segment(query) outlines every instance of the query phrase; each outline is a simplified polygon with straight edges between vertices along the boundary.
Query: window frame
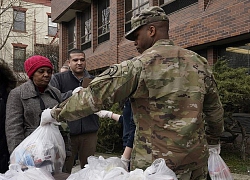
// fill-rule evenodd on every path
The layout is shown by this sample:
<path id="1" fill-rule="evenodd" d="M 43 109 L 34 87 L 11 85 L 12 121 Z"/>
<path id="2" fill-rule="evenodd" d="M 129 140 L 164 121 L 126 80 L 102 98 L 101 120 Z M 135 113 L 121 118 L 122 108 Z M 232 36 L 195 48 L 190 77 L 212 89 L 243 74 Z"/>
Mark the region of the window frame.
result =
<path id="1" fill-rule="evenodd" d="M 26 49 L 27 45 L 13 45 L 13 70 L 16 72 L 24 72 L 24 63 L 26 59 Z M 16 58 L 16 53 L 17 49 L 18 51 L 22 51 L 23 55 L 23 58 Z"/>
<path id="2" fill-rule="evenodd" d="M 97 29 L 98 39 L 98 44 L 99 44 L 110 39 L 110 0 L 101 0 L 103 1 L 98 1 L 97 11 L 98 13 L 97 17 L 98 19 L 98 25 Z M 105 16 L 103 19 L 103 13 L 106 13 L 103 11 L 107 11 L 106 14 L 108 18 L 106 20 Z M 102 5 L 104 7 L 99 7 Z M 104 4 L 100 4 L 100 2 L 102 3 Z M 101 34 L 100 32 L 101 30 Z"/>
<path id="3" fill-rule="evenodd" d="M 67 23 L 68 27 L 68 47 L 67 45 L 68 49 L 68 52 L 75 48 L 76 48 L 76 18 L 73 18 L 72 20 Z M 70 31 L 71 29 L 72 33 Z M 69 40 L 73 39 L 72 40 L 72 41 Z M 71 35 L 73 36 L 70 36 Z"/>
<path id="4" fill-rule="evenodd" d="M 91 47 L 92 35 L 92 25 L 91 20 L 92 22 L 91 11 L 91 6 L 90 6 L 84 10 L 82 14 L 81 23 L 81 50 L 83 50 L 87 49 Z M 86 32 L 87 30 L 87 34 Z"/>
<path id="5" fill-rule="evenodd" d="M 26 13 L 27 9 L 25 8 L 17 7 L 13 7 L 13 26 L 12 30 L 16 32 L 26 32 Z M 17 16 L 21 13 L 22 13 L 23 17 L 23 20 L 19 21 L 18 22 L 17 18 L 21 18 Z M 22 28 L 18 28 L 19 26 L 23 26 L 23 30 Z M 18 23 L 22 25 L 20 25 L 16 24 Z"/>
<path id="6" fill-rule="evenodd" d="M 127 6 L 129 0 L 126 0 L 124 5 L 125 11 L 125 25 L 124 30 L 125 28 L 125 33 L 129 31 L 130 29 L 131 31 L 131 20 L 132 16 L 133 16 L 143 9 L 147 8 L 148 6 L 149 8 L 149 0 L 145 0 L 144 2 L 141 2 L 141 0 L 130 0 L 131 8 Z M 128 11 L 126 10 L 129 9 Z"/>

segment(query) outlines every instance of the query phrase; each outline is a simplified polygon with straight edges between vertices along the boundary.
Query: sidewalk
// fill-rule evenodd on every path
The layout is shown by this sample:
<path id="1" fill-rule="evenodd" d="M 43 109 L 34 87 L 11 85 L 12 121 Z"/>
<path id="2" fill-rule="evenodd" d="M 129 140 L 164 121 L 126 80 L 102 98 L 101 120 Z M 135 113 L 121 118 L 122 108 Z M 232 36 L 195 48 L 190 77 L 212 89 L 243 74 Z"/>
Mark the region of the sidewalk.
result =
<path id="1" fill-rule="evenodd" d="M 80 169 L 81 171 L 80 165 L 76 165 L 78 166 L 74 166 L 72 170 L 71 174 L 73 174 L 79 171 Z"/>
<path id="2" fill-rule="evenodd" d="M 248 175 L 236 174 L 232 173 L 234 180 L 249 180 L 250 179 L 250 175 Z"/>

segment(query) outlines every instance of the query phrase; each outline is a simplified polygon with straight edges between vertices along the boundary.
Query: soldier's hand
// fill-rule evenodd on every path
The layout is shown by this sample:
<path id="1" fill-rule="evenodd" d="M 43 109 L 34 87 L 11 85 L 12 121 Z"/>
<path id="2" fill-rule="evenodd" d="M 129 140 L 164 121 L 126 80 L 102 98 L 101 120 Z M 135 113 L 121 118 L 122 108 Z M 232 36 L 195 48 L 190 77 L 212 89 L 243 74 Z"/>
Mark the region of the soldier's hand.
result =
<path id="1" fill-rule="evenodd" d="M 72 95 L 76 94 L 77 93 L 82 89 L 84 88 L 82 87 L 78 87 L 74 89 L 72 93 Z"/>
<path id="2" fill-rule="evenodd" d="M 113 112 L 105 110 L 102 110 L 94 114 L 98 115 L 100 118 L 108 118 L 112 119 L 112 116 Z"/>
<path id="3" fill-rule="evenodd" d="M 52 123 L 56 125 L 60 125 L 59 121 L 58 123 L 53 117 L 52 119 L 51 113 L 51 109 L 47 108 L 49 109 L 45 109 L 42 113 L 41 116 L 41 120 L 40 125 L 43 126 L 49 123 Z"/>

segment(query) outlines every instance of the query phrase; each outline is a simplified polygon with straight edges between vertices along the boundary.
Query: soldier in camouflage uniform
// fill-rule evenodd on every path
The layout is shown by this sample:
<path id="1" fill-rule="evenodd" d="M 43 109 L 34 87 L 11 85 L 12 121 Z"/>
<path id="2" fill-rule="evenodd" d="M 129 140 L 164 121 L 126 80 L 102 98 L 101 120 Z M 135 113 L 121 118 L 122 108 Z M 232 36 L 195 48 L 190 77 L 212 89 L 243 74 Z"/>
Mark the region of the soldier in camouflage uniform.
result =
<path id="1" fill-rule="evenodd" d="M 59 121 L 64 120 L 75 120 L 103 109 L 107 109 L 115 103 L 130 97 L 136 129 L 132 159 L 132 169 L 139 168 L 144 169 L 149 166 L 156 158 L 164 158 L 168 167 L 172 169 L 177 175 L 178 179 L 206 179 L 207 170 L 208 152 L 208 144 L 218 144 L 220 135 L 223 130 L 224 125 L 223 116 L 223 110 L 214 78 L 211 70 L 206 59 L 193 52 L 174 45 L 168 36 L 169 24 L 168 18 L 163 10 L 159 7 L 154 6 L 143 10 L 131 19 L 132 30 L 127 33 L 125 37 L 130 40 L 134 41 L 134 44 L 141 55 L 134 58 L 112 66 L 97 77 L 90 83 L 89 87 L 80 91 L 51 111 L 52 116 Z"/>

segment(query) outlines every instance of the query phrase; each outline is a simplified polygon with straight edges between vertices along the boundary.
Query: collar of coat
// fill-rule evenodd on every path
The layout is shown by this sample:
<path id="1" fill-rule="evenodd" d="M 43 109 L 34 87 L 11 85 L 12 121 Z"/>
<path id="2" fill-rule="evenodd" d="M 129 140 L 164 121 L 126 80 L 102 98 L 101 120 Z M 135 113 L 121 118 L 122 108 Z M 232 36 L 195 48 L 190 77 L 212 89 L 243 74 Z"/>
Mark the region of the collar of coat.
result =
<path id="1" fill-rule="evenodd" d="M 29 80 L 20 86 L 21 90 L 21 98 L 23 99 L 27 99 L 35 97 L 37 97 L 37 93 L 35 89 L 35 87 L 31 79 L 29 79 Z M 44 93 L 50 93 L 53 97 L 53 93 L 50 91 L 52 91 L 52 87 L 49 85 L 48 85 L 45 90 Z"/>
<path id="2" fill-rule="evenodd" d="M 77 78 L 72 70 L 67 71 L 72 74 L 74 77 L 75 78 L 79 81 L 82 81 L 84 79 L 82 78 L 87 78 L 94 79 L 94 76 L 90 75 L 88 71 L 85 69 L 84 68 L 83 77 L 79 79 L 80 78 Z"/>

